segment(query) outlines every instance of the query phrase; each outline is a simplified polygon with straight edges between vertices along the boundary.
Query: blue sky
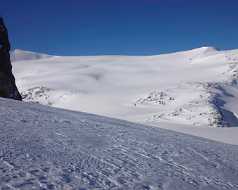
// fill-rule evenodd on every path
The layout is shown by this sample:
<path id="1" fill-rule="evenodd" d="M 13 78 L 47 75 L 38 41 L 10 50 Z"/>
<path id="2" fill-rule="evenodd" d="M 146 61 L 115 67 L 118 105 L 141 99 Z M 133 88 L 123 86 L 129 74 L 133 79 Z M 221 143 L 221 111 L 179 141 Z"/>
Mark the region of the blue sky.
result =
<path id="1" fill-rule="evenodd" d="M 4 17 L 8 27 L 13 48 L 16 48 L 60 55 L 83 55 L 116 54 L 143 55 L 157 54 L 189 49 L 202 46 L 213 46 L 223 49 L 229 49 L 238 48 L 238 0 L 8 0 L 6 1 L 1 1 L 0 11 L 0 15 Z"/>

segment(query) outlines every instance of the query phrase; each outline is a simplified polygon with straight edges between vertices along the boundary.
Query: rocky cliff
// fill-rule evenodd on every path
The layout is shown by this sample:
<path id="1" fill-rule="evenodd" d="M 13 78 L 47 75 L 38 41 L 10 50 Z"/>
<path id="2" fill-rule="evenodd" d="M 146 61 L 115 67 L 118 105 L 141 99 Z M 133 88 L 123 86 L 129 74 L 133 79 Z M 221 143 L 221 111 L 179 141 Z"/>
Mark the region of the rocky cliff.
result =
<path id="1" fill-rule="evenodd" d="M 15 78 L 13 75 L 12 71 L 12 67 L 10 57 L 10 41 L 9 43 L 7 28 L 6 28 L 2 18 L 0 18 L 0 46 L 1 44 L 0 51 L 0 97 L 9 98 L 17 100 L 22 100 L 22 98 L 19 92 L 15 83 Z"/>

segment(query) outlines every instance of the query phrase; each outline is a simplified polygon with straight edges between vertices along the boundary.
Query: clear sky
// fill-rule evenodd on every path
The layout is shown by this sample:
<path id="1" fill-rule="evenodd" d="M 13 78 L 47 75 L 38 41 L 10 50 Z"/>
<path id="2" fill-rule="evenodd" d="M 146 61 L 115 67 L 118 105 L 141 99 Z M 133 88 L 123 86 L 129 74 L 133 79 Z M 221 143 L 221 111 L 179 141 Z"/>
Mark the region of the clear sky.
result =
<path id="1" fill-rule="evenodd" d="M 189 49 L 202 46 L 213 46 L 223 49 L 229 49 L 238 48 L 238 0 L 0 0 L 0 15 L 4 17 L 8 27 L 13 48 L 15 48 L 60 55 L 87 55 L 110 54 L 119 54 L 142 55 L 157 54 Z"/>

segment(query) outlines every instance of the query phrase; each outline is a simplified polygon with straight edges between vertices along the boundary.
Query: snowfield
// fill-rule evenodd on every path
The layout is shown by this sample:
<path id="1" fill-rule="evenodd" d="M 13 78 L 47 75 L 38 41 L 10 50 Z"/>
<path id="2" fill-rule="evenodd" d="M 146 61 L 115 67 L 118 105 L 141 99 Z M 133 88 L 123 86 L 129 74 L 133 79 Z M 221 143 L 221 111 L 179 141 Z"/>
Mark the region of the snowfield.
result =
<path id="1" fill-rule="evenodd" d="M 84 190 L 88 189 L 117 190 L 133 189 L 140 190 L 213 190 L 238 189 L 238 146 L 225 144 L 200 138 L 153 127 L 149 127 L 125 121 L 79 112 L 68 111 L 44 106 L 38 104 L 17 102 L 18 101 L 0 99 L 0 179 L 0 189 L 40 189 L 77 189 Z M 161 95 L 167 100 L 167 95 Z M 141 101 L 143 105 L 148 101 Z M 152 96 L 157 100 L 157 96 Z"/>
<path id="2" fill-rule="evenodd" d="M 201 134 L 194 132 L 197 128 L 234 127 L 238 127 L 238 108 L 237 104 L 238 92 L 237 84 L 238 70 L 238 50 L 219 51 L 212 47 L 203 47 L 192 50 L 161 55 L 151 56 L 68 56 L 50 56 L 18 50 L 12 53 L 13 67 L 19 88 L 25 98 L 25 101 L 36 102 L 46 105 L 73 110 L 81 111 L 147 124 L 163 127 L 160 123 L 170 124 L 171 129 L 185 132 L 190 134 L 207 137 L 207 132 Z M 236 138 L 231 140 L 229 135 L 224 138 L 223 132 L 219 132 L 219 136 L 210 138 L 228 143 L 238 144 Z M 173 126 L 184 126 L 179 129 Z M 238 131 L 234 128 L 231 133 Z"/>

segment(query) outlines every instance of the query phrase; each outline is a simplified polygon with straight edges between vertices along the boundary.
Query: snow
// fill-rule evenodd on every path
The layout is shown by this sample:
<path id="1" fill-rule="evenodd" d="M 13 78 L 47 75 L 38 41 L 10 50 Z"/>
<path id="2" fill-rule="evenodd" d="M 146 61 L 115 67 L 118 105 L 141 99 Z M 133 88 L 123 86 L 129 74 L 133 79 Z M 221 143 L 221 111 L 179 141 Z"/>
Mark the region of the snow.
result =
<path id="1" fill-rule="evenodd" d="M 26 103 L 5 99 L 0 99 L 0 189 L 9 189 L 89 189 L 117 190 L 122 189 L 179 190 L 238 189 L 238 146 L 225 144 L 205 139 L 174 132 L 156 127 L 148 127 L 143 125 L 96 115 L 59 109 L 32 103 Z"/>
<path id="2" fill-rule="evenodd" d="M 234 138 L 230 140 L 232 134 L 227 131 L 237 132 L 238 121 L 237 117 L 238 113 L 237 101 L 238 93 L 237 82 L 238 64 L 238 50 L 234 50 L 220 51 L 212 47 L 204 47 L 196 49 L 168 54 L 149 56 L 51 56 L 32 56 L 24 56 L 24 60 L 20 59 L 13 62 L 14 75 L 16 75 L 17 83 L 26 101 L 39 103 L 55 107 L 92 113 L 151 125 L 168 128 L 178 131 L 181 125 L 181 132 L 185 132 L 194 135 L 196 131 L 205 131 L 195 135 L 229 143 L 238 144 L 238 140 Z M 226 127 L 220 130 L 214 129 L 216 127 Z M 215 136 L 211 131 L 219 134 Z M 27 54 L 23 52 L 19 56 Z M 232 129 L 227 129 L 227 127 L 232 127 Z"/>
<path id="3" fill-rule="evenodd" d="M 30 60 L 36 60 L 46 58 L 52 57 L 46 54 L 41 54 L 28 51 L 24 51 L 19 49 L 16 49 L 10 52 L 12 62 L 13 61 L 21 61 L 25 60 L 23 61 Z"/>

